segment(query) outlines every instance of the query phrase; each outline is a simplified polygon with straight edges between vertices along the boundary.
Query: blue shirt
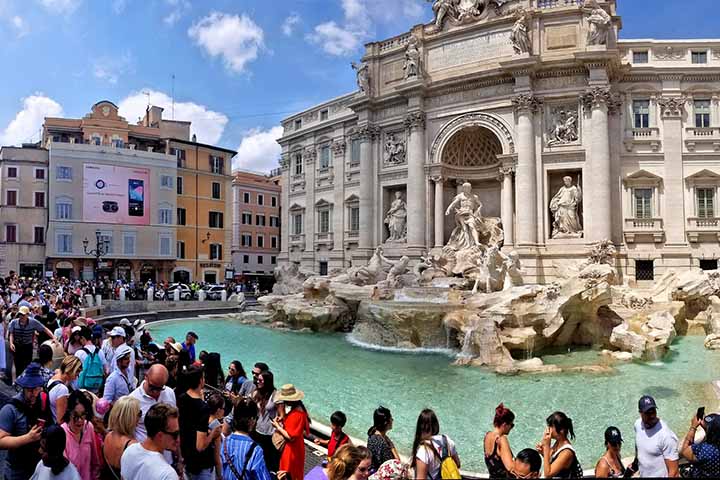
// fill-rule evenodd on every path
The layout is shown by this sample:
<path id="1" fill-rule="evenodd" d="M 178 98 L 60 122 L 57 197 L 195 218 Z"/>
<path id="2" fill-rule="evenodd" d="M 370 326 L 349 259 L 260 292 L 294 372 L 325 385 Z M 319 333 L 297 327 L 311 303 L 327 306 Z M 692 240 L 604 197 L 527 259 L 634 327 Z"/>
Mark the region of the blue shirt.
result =
<path id="1" fill-rule="evenodd" d="M 39 442 L 35 442 L 16 449 L 11 449 L 7 451 L 7 468 L 4 478 L 7 480 L 24 480 L 30 478 L 40 457 L 38 452 Z M 0 411 L 0 429 L 7 433 L 13 437 L 17 437 L 27 434 L 30 428 L 27 416 L 12 403 L 6 403 Z M 13 397 L 18 400 L 24 401 L 23 393 L 22 392 Z"/>
<path id="2" fill-rule="evenodd" d="M 705 474 L 703 476 L 716 478 L 720 476 L 720 451 L 717 447 L 705 442 L 691 445 L 691 448 L 697 460 L 694 464 L 695 469 L 700 470 L 697 473 Z"/>
<path id="3" fill-rule="evenodd" d="M 182 343 L 182 348 L 187 351 L 188 351 L 190 356 L 191 362 L 195 362 L 196 358 L 195 350 L 195 346 L 193 345 L 187 346 L 185 342 Z"/>
<path id="4" fill-rule="evenodd" d="M 234 433 L 222 441 L 220 455 L 223 467 L 223 478 L 233 479 L 236 478 L 230 466 L 230 460 L 239 474 L 243 471 L 247 454 L 254 442 L 250 437 L 238 433 Z M 249 459 L 248 465 L 245 468 L 245 480 L 271 480 L 270 474 L 266 466 L 262 449 L 258 444 Z"/>
<path id="5" fill-rule="evenodd" d="M 107 377 L 103 394 L 103 398 L 112 403 L 113 403 L 123 396 L 129 395 L 131 389 L 132 391 L 130 382 L 125 374 L 121 373 L 120 370 L 115 370 Z"/>

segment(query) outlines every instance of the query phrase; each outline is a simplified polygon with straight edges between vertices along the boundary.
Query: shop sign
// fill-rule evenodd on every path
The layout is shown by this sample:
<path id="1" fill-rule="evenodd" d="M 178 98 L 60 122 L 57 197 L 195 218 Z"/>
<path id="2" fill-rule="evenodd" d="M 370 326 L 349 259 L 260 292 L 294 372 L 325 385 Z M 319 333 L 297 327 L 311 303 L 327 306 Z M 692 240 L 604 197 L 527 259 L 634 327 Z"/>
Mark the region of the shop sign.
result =
<path id="1" fill-rule="evenodd" d="M 219 269 L 221 266 L 221 264 L 217 263 L 201 263 L 200 266 L 200 268 L 215 268 Z"/>

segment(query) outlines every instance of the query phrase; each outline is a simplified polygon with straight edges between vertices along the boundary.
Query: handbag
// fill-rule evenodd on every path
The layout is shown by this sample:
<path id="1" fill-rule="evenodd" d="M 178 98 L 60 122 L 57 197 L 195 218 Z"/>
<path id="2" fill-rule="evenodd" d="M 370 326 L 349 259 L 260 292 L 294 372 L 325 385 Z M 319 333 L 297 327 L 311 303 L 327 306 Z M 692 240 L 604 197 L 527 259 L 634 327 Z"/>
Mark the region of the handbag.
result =
<path id="1" fill-rule="evenodd" d="M 280 452 L 284 449 L 285 446 L 287 441 L 285 437 L 277 431 L 275 431 L 272 435 L 271 439 L 274 447 Z"/>

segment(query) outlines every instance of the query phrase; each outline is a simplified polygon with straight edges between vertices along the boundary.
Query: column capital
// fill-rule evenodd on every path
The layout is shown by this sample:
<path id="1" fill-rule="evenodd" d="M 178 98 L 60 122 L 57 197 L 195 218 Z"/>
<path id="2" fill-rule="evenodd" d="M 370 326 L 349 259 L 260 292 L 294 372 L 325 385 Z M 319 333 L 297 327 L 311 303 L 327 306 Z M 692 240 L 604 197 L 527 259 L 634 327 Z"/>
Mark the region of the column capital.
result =
<path id="1" fill-rule="evenodd" d="M 517 112 L 527 112 L 534 113 L 538 111 L 543 102 L 541 98 L 537 97 L 531 93 L 523 93 L 519 94 L 512 98 L 512 103 Z"/>
<path id="2" fill-rule="evenodd" d="M 426 120 L 426 116 L 425 112 L 421 111 L 417 111 L 408 113 L 404 121 L 405 127 L 410 130 L 421 129 L 425 127 Z"/>
<path id="3" fill-rule="evenodd" d="M 337 139 L 332 142 L 331 147 L 333 154 L 337 156 L 341 156 L 345 154 L 346 148 L 346 143 L 344 139 Z"/>
<path id="4" fill-rule="evenodd" d="M 445 179 L 443 176 L 439 175 L 434 175 L 436 176 L 431 176 L 430 179 L 433 182 L 437 184 L 443 184 L 445 180 Z"/>
<path id="5" fill-rule="evenodd" d="M 504 165 L 499 168 L 499 173 L 502 177 L 507 176 L 509 176 L 515 173 L 515 166 L 511 165 Z"/>
<path id="6" fill-rule="evenodd" d="M 370 141 L 374 140 L 380 136 L 381 130 L 378 126 L 371 124 L 365 124 L 356 131 L 354 135 L 361 140 L 365 141 L 370 140 Z"/>
<path id="7" fill-rule="evenodd" d="M 615 107 L 619 99 L 617 95 L 612 93 L 610 87 L 594 87 L 579 95 L 579 100 L 587 110 L 594 108 L 599 108 L 606 105 L 609 109 Z"/>
<path id="8" fill-rule="evenodd" d="M 684 111 L 685 105 L 687 101 L 687 97 L 683 96 L 678 97 L 660 97 L 657 102 L 661 107 L 662 114 L 663 118 L 672 118 L 681 117 Z"/>

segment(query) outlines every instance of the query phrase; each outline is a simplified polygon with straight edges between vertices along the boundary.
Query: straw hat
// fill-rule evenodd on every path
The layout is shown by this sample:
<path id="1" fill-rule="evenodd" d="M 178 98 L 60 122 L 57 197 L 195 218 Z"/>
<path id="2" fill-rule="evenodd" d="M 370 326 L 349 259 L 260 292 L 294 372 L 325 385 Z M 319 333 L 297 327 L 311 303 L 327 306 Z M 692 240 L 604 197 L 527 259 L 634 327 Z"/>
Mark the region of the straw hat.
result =
<path id="1" fill-rule="evenodd" d="M 276 395 L 274 402 L 288 402 L 299 401 L 304 398 L 304 392 L 298 389 L 292 384 L 285 384 Z"/>
<path id="2" fill-rule="evenodd" d="M 179 353 L 182 351 L 182 346 L 180 343 L 176 342 L 177 343 L 171 343 L 170 345 L 172 349 Z"/>
<path id="3" fill-rule="evenodd" d="M 27 315 L 30 313 L 30 309 L 26 306 L 25 307 L 24 305 L 19 307 L 18 311 L 20 314 L 21 315 Z"/>

